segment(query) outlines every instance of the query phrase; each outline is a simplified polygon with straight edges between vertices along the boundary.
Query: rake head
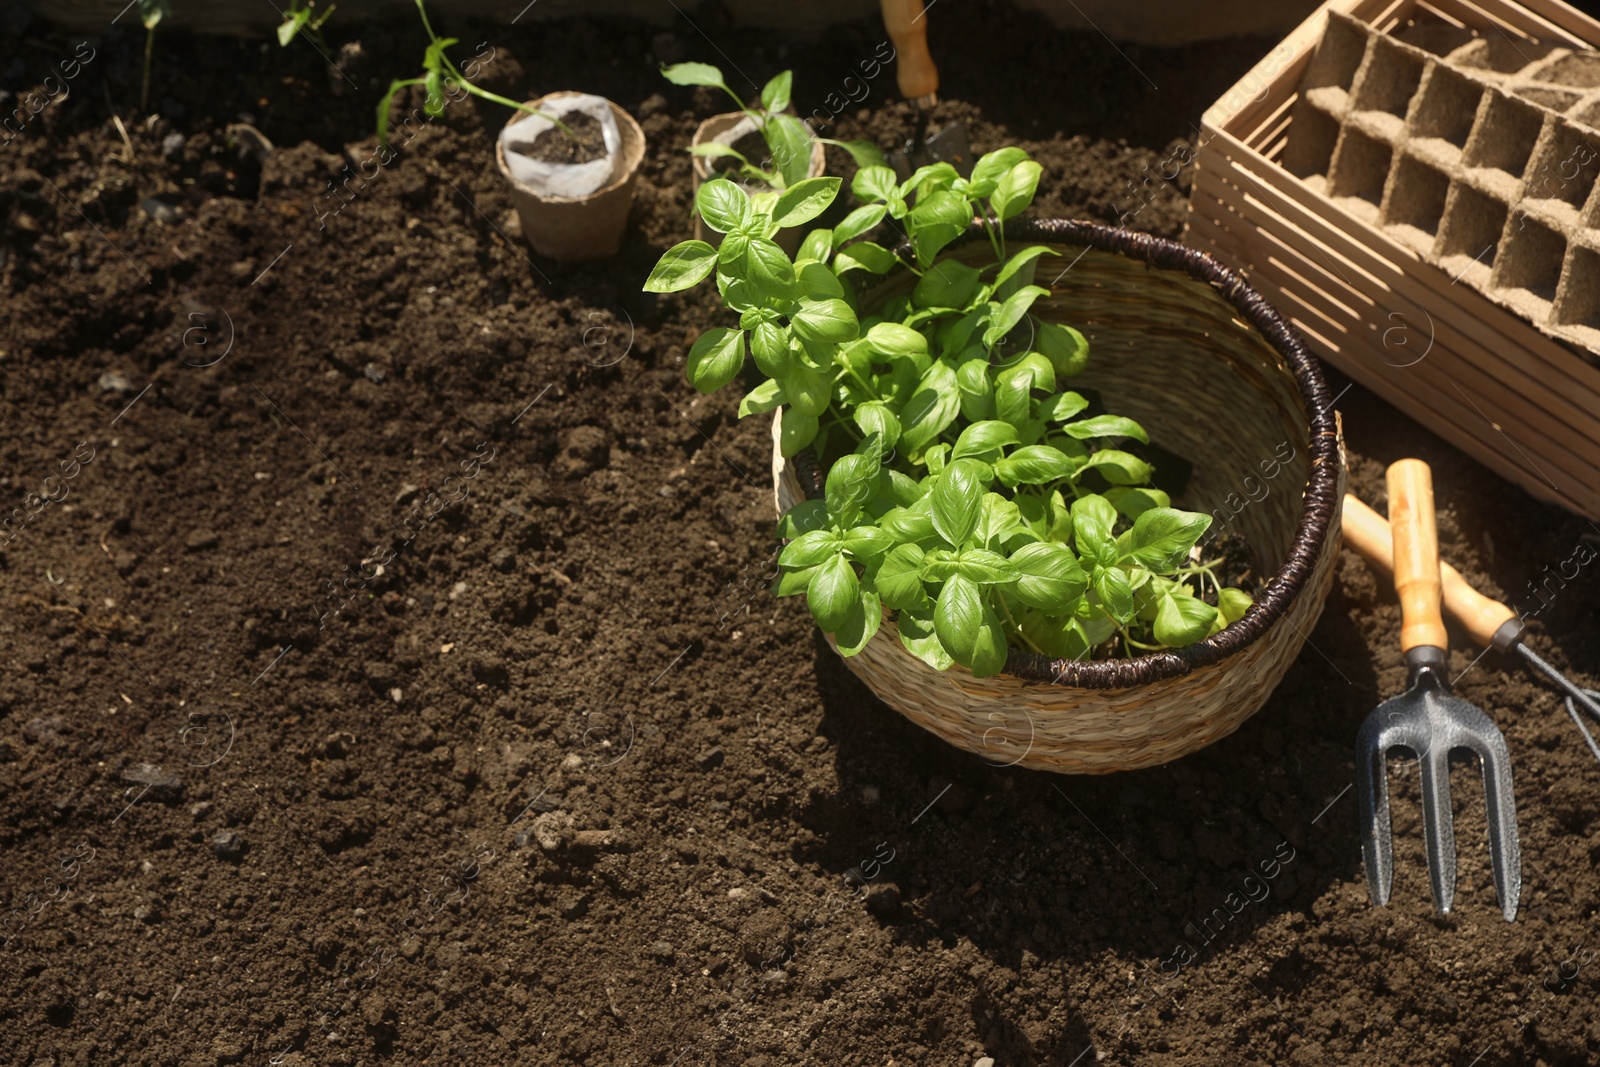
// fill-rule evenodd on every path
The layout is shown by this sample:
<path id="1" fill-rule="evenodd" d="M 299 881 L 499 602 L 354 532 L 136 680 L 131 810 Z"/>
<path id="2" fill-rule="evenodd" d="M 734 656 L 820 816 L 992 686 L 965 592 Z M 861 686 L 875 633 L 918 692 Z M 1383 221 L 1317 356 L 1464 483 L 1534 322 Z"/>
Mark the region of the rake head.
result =
<path id="1" fill-rule="evenodd" d="M 1420 662 L 1412 658 L 1412 684 L 1407 693 L 1381 704 L 1365 720 L 1358 735 L 1357 790 L 1369 897 L 1376 906 L 1388 904 L 1393 878 L 1392 828 L 1386 772 L 1387 753 L 1396 748 L 1409 750 L 1418 760 L 1422 785 L 1424 839 L 1434 899 L 1442 915 L 1452 910 L 1456 878 L 1456 852 L 1453 832 L 1448 760 L 1451 752 L 1463 748 L 1477 756 L 1483 771 L 1491 862 L 1498 899 L 1507 922 L 1514 920 L 1521 891 L 1520 850 L 1515 813 L 1510 752 L 1499 729 L 1480 709 L 1450 694 L 1441 663 Z"/>

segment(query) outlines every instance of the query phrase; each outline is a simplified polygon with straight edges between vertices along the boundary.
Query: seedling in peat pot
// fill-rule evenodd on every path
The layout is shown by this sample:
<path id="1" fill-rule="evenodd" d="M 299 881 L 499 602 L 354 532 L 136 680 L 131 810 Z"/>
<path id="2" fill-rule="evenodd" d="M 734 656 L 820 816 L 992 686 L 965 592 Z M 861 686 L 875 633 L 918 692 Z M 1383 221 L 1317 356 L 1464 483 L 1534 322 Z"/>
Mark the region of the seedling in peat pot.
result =
<path id="1" fill-rule="evenodd" d="M 921 168 L 901 183 L 887 167 L 864 166 L 851 182 L 861 205 L 834 228 L 809 231 L 793 260 L 772 240 L 778 230 L 812 221 L 831 205 L 842 186 L 839 178 L 816 178 L 753 196 L 727 179 L 709 181 L 698 190 L 697 209 L 723 243 L 683 242 L 665 253 L 645 285 L 647 291 L 675 293 L 712 276 L 740 327 L 707 330 L 687 353 L 687 377 L 700 392 L 711 392 L 736 378 L 749 351 L 764 379 L 741 402 L 740 417 L 782 409 L 779 448 L 788 457 L 811 445 L 826 473 L 824 496 L 797 504 L 783 518 L 778 595 L 805 593 L 813 616 L 847 657 L 862 650 L 892 611 L 905 647 L 936 670 L 959 663 L 980 677 L 1002 672 L 1011 646 L 1063 659 L 1184 647 L 1239 619 L 1251 602 L 1197 547 L 1212 518 L 1173 508 L 1167 493 L 1151 484 L 1152 466 L 1125 448 L 1150 444 L 1146 430 L 1131 418 L 1091 411 L 1091 399 L 1057 384 L 1085 367 L 1089 343 L 1076 329 L 1033 313 L 1049 290 L 1032 282 L 1044 245 L 1007 252 L 1001 224 L 1023 213 L 1034 196 L 1042 168 L 1015 147 L 984 155 L 966 180 L 947 162 Z M 863 316 L 854 280 L 897 270 L 917 276 L 915 287 Z M 940 253 L 976 221 L 988 238 L 994 261 L 977 267 Z M 886 217 L 898 220 L 909 235 L 909 262 L 864 237 Z"/>
<path id="2" fill-rule="evenodd" d="M 422 84 L 426 90 L 424 113 L 437 117 L 446 107 L 446 86 L 459 86 L 470 94 L 483 99 L 545 118 L 576 141 L 576 136 L 560 119 L 526 105 L 477 87 L 463 75 L 445 53 L 445 49 L 460 42 L 458 38 L 439 38 L 432 29 L 422 0 L 415 2 L 430 41 L 423 59 L 423 75 L 416 79 L 394 79 L 377 107 L 377 136 L 380 144 L 387 148 L 390 116 L 394 96 L 401 89 Z"/>
<path id="3" fill-rule="evenodd" d="M 719 69 L 713 65 L 697 62 L 687 62 L 662 67 L 662 75 L 673 84 L 685 86 L 706 86 L 721 89 L 752 122 L 765 141 L 770 157 L 763 165 L 758 165 L 732 146 L 718 141 L 709 141 L 692 146 L 691 152 L 700 156 L 735 160 L 738 165 L 736 174 L 779 191 L 794 186 L 807 178 L 812 142 L 818 142 L 846 149 L 859 167 L 884 165 L 884 158 L 876 146 L 864 141 L 846 142 L 814 136 L 804 122 L 787 111 L 791 104 L 792 71 L 785 71 L 772 78 L 761 90 L 759 108 L 750 108 L 726 83 Z"/>

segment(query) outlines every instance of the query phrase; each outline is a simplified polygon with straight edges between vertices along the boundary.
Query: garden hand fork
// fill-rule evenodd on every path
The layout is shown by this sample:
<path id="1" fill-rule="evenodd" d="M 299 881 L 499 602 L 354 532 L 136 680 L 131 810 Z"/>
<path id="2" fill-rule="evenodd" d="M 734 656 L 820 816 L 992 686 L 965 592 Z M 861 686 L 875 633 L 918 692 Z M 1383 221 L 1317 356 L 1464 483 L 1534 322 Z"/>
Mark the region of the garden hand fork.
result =
<path id="1" fill-rule="evenodd" d="M 1400 460 L 1388 468 L 1387 477 L 1395 586 L 1402 606 L 1401 644 L 1409 670 L 1409 691 L 1382 704 L 1367 717 L 1358 734 L 1356 775 L 1365 867 L 1370 899 L 1379 906 L 1389 903 L 1393 876 L 1392 830 L 1385 762 L 1390 749 L 1405 748 L 1418 758 L 1423 798 L 1424 839 L 1434 899 L 1441 915 L 1452 910 L 1456 877 L 1456 861 L 1449 782 L 1449 754 L 1460 747 L 1476 753 L 1482 766 L 1492 868 L 1498 899 L 1507 922 L 1515 918 L 1522 882 L 1509 750 L 1499 729 L 1482 711 L 1449 693 L 1447 638 L 1441 615 L 1441 581 L 1430 468 L 1420 460 Z"/>

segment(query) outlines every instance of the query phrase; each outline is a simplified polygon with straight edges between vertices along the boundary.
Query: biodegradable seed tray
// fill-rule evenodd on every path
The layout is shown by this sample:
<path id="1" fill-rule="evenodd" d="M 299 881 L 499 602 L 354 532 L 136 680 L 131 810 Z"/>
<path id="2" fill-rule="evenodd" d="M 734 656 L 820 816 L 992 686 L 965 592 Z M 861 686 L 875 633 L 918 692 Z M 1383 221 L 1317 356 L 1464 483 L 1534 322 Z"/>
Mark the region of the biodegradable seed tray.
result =
<path id="1" fill-rule="evenodd" d="M 1186 240 L 1238 268 L 1292 320 L 1318 354 L 1533 495 L 1600 519 L 1600 196 L 1595 178 L 1600 172 L 1600 23 L 1555 0 L 1328 0 L 1203 117 Z"/>
<path id="2" fill-rule="evenodd" d="M 1504 37 L 1475 37 L 1465 28 L 1435 22 L 1390 37 L 1336 9 L 1306 71 L 1285 148 L 1284 165 L 1356 216 L 1376 225 L 1449 273 L 1527 318 L 1543 331 L 1600 353 L 1600 199 L 1594 178 L 1600 169 L 1600 134 L 1583 120 L 1600 119 L 1600 54 Z"/>

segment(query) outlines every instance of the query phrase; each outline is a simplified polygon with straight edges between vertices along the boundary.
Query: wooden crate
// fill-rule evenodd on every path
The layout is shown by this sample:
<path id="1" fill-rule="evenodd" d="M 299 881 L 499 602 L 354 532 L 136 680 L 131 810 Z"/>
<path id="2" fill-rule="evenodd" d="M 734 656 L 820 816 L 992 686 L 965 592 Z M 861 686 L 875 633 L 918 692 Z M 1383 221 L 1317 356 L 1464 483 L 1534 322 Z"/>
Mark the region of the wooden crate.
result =
<path id="1" fill-rule="evenodd" d="M 1320 356 L 1532 495 L 1600 519 L 1600 358 L 1545 335 L 1529 322 L 1423 259 L 1417 252 L 1323 194 L 1324 183 L 1299 179 L 1282 165 L 1303 76 L 1334 9 L 1350 14 L 1385 33 L 1432 19 L 1477 30 L 1485 36 L 1590 49 L 1600 42 L 1600 23 L 1555 0 L 1329 0 L 1203 116 L 1185 241 L 1239 268 L 1297 326 Z"/>

